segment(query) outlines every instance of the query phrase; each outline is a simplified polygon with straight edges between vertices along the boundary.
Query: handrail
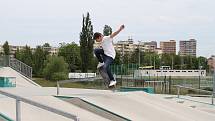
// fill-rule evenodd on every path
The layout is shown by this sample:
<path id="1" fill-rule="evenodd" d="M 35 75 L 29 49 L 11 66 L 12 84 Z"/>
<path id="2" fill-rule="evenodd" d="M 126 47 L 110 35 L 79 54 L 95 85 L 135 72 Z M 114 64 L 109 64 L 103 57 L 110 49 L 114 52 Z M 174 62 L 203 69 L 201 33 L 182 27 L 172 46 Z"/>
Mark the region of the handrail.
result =
<path id="1" fill-rule="evenodd" d="M 15 94 L 11 94 L 7 92 L 0 90 L 0 94 L 4 95 L 11 98 L 16 99 L 16 121 L 21 121 L 21 107 L 20 102 L 28 103 L 29 104 L 33 106 L 35 106 L 42 109 L 46 110 L 50 112 L 52 112 L 59 115 L 63 116 L 67 118 L 72 119 L 75 121 L 79 121 L 80 120 L 76 115 L 65 112 L 58 109 L 56 109 L 52 107 L 36 102 L 22 97 L 14 95 Z"/>
<path id="2" fill-rule="evenodd" d="M 189 89 L 198 91 L 202 92 L 211 93 L 211 104 L 214 105 L 214 99 L 213 99 L 215 96 L 215 92 L 211 91 L 204 90 L 200 89 L 192 88 L 193 87 L 188 87 L 180 85 L 172 85 L 176 87 L 177 87 L 177 97 L 180 98 L 180 92 L 181 88 Z"/>
<path id="3" fill-rule="evenodd" d="M 15 58 L 11 57 L 9 57 L 9 67 L 10 67 L 21 73 L 23 75 L 31 79 L 32 77 L 32 67 L 30 67 L 30 66 Z"/>
<path id="4" fill-rule="evenodd" d="M 210 93 L 211 93 L 212 95 L 213 91 L 210 91 L 199 89 L 194 88 L 180 85 L 173 85 L 176 87 L 185 88 L 186 89 L 190 89 L 203 92 Z"/>

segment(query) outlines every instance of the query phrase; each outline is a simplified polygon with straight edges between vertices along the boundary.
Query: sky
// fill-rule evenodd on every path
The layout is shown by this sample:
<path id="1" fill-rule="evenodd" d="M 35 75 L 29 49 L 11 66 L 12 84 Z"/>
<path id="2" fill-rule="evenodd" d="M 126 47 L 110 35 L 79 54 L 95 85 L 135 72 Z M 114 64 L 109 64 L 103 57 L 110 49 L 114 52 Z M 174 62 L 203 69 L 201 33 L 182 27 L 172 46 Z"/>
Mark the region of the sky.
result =
<path id="1" fill-rule="evenodd" d="M 127 40 L 130 35 L 134 41 L 158 41 L 156 42 L 172 40 L 173 39 L 177 41 L 177 50 L 179 49 L 178 45 L 180 40 L 187 40 L 193 38 L 197 40 L 197 56 L 204 56 L 208 57 L 215 54 L 215 6 L 215 0 L 0 0 L 0 44 L 2 44 L 7 40 L 12 45 L 29 45 L 32 47 L 43 44 L 47 42 L 56 47 L 62 42 L 69 43 L 74 42 L 79 43 L 79 33 L 81 32 L 82 22 L 82 16 L 89 12 L 93 24 L 94 32 L 102 32 L 105 24 L 106 24 L 112 27 L 113 31 L 117 29 L 121 24 L 125 24 L 125 29 L 113 40 L 116 42 L 120 40 Z"/>

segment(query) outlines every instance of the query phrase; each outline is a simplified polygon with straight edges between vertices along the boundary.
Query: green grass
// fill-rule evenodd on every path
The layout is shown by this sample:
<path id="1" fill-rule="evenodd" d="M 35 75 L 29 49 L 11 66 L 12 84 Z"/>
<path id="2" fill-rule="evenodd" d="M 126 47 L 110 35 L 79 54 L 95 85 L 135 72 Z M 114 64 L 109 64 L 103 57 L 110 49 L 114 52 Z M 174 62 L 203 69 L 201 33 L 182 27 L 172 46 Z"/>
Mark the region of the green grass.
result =
<path id="1" fill-rule="evenodd" d="M 33 78 L 33 81 L 42 86 L 43 87 L 56 87 L 56 82 L 52 81 L 49 81 L 42 78 Z"/>
<path id="2" fill-rule="evenodd" d="M 96 81 L 90 82 L 84 81 L 86 82 L 73 82 L 61 84 L 60 83 L 60 87 L 71 88 L 81 88 L 96 89 L 104 89 L 103 83 L 100 81 Z M 32 78 L 34 79 L 32 80 L 43 87 L 56 87 L 57 85 L 56 81 L 52 81 L 46 80 L 43 78 Z"/>

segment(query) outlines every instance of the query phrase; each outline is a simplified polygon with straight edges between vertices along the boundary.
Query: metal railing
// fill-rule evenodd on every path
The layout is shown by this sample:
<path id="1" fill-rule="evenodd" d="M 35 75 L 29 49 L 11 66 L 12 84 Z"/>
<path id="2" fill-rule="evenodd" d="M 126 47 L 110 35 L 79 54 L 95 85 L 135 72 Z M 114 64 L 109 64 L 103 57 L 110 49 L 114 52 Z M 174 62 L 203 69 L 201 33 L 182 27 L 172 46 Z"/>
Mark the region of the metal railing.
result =
<path id="1" fill-rule="evenodd" d="M 16 121 L 20 121 L 22 120 L 21 117 L 21 102 L 23 102 L 29 104 L 33 106 L 35 106 L 42 109 L 46 110 L 65 117 L 71 119 L 75 121 L 80 121 L 80 120 L 76 115 L 65 112 L 58 109 L 56 109 L 52 107 L 50 107 L 46 105 L 33 101 L 19 96 L 17 96 L 13 94 L 11 94 L 7 92 L 0 90 L 0 94 L 1 94 L 14 99 L 16 100 Z"/>
<path id="2" fill-rule="evenodd" d="M 3 55 L 5 56 L 1 56 L 0 59 L 0 66 L 6 67 L 10 67 L 17 71 L 21 74 L 30 79 L 32 78 L 32 67 L 31 67 L 17 59 L 8 55 Z"/>
<path id="3" fill-rule="evenodd" d="M 178 85 L 174 85 L 177 89 L 177 98 L 180 98 L 180 94 L 181 88 L 193 90 L 201 92 L 203 92 L 211 94 L 210 98 L 211 96 L 211 104 L 214 105 L 214 102 L 215 92 L 211 91 L 204 90 L 200 89 L 196 89 L 196 88 L 189 87 Z"/>
<path id="4" fill-rule="evenodd" d="M 10 67 L 17 71 L 23 75 L 31 79 L 32 77 L 32 67 L 31 67 L 24 63 L 20 61 L 15 58 L 11 57 L 9 57 L 9 67 Z"/>

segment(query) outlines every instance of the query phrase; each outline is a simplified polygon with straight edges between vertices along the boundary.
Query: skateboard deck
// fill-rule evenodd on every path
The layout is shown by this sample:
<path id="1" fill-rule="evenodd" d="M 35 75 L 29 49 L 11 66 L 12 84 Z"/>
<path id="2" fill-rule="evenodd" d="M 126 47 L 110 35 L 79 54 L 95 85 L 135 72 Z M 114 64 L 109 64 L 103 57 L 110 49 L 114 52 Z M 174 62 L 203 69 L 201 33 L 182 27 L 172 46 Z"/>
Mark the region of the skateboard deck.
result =
<path id="1" fill-rule="evenodd" d="M 110 80 L 108 75 L 104 69 L 103 66 L 98 69 L 98 70 L 100 74 L 104 81 L 104 84 L 107 88 L 112 89 L 116 87 L 114 86 L 109 87 Z"/>
<path id="2" fill-rule="evenodd" d="M 98 69 L 98 70 L 100 74 L 104 81 L 104 85 L 107 87 L 108 87 L 110 80 L 108 75 L 104 69 L 103 66 Z"/>

